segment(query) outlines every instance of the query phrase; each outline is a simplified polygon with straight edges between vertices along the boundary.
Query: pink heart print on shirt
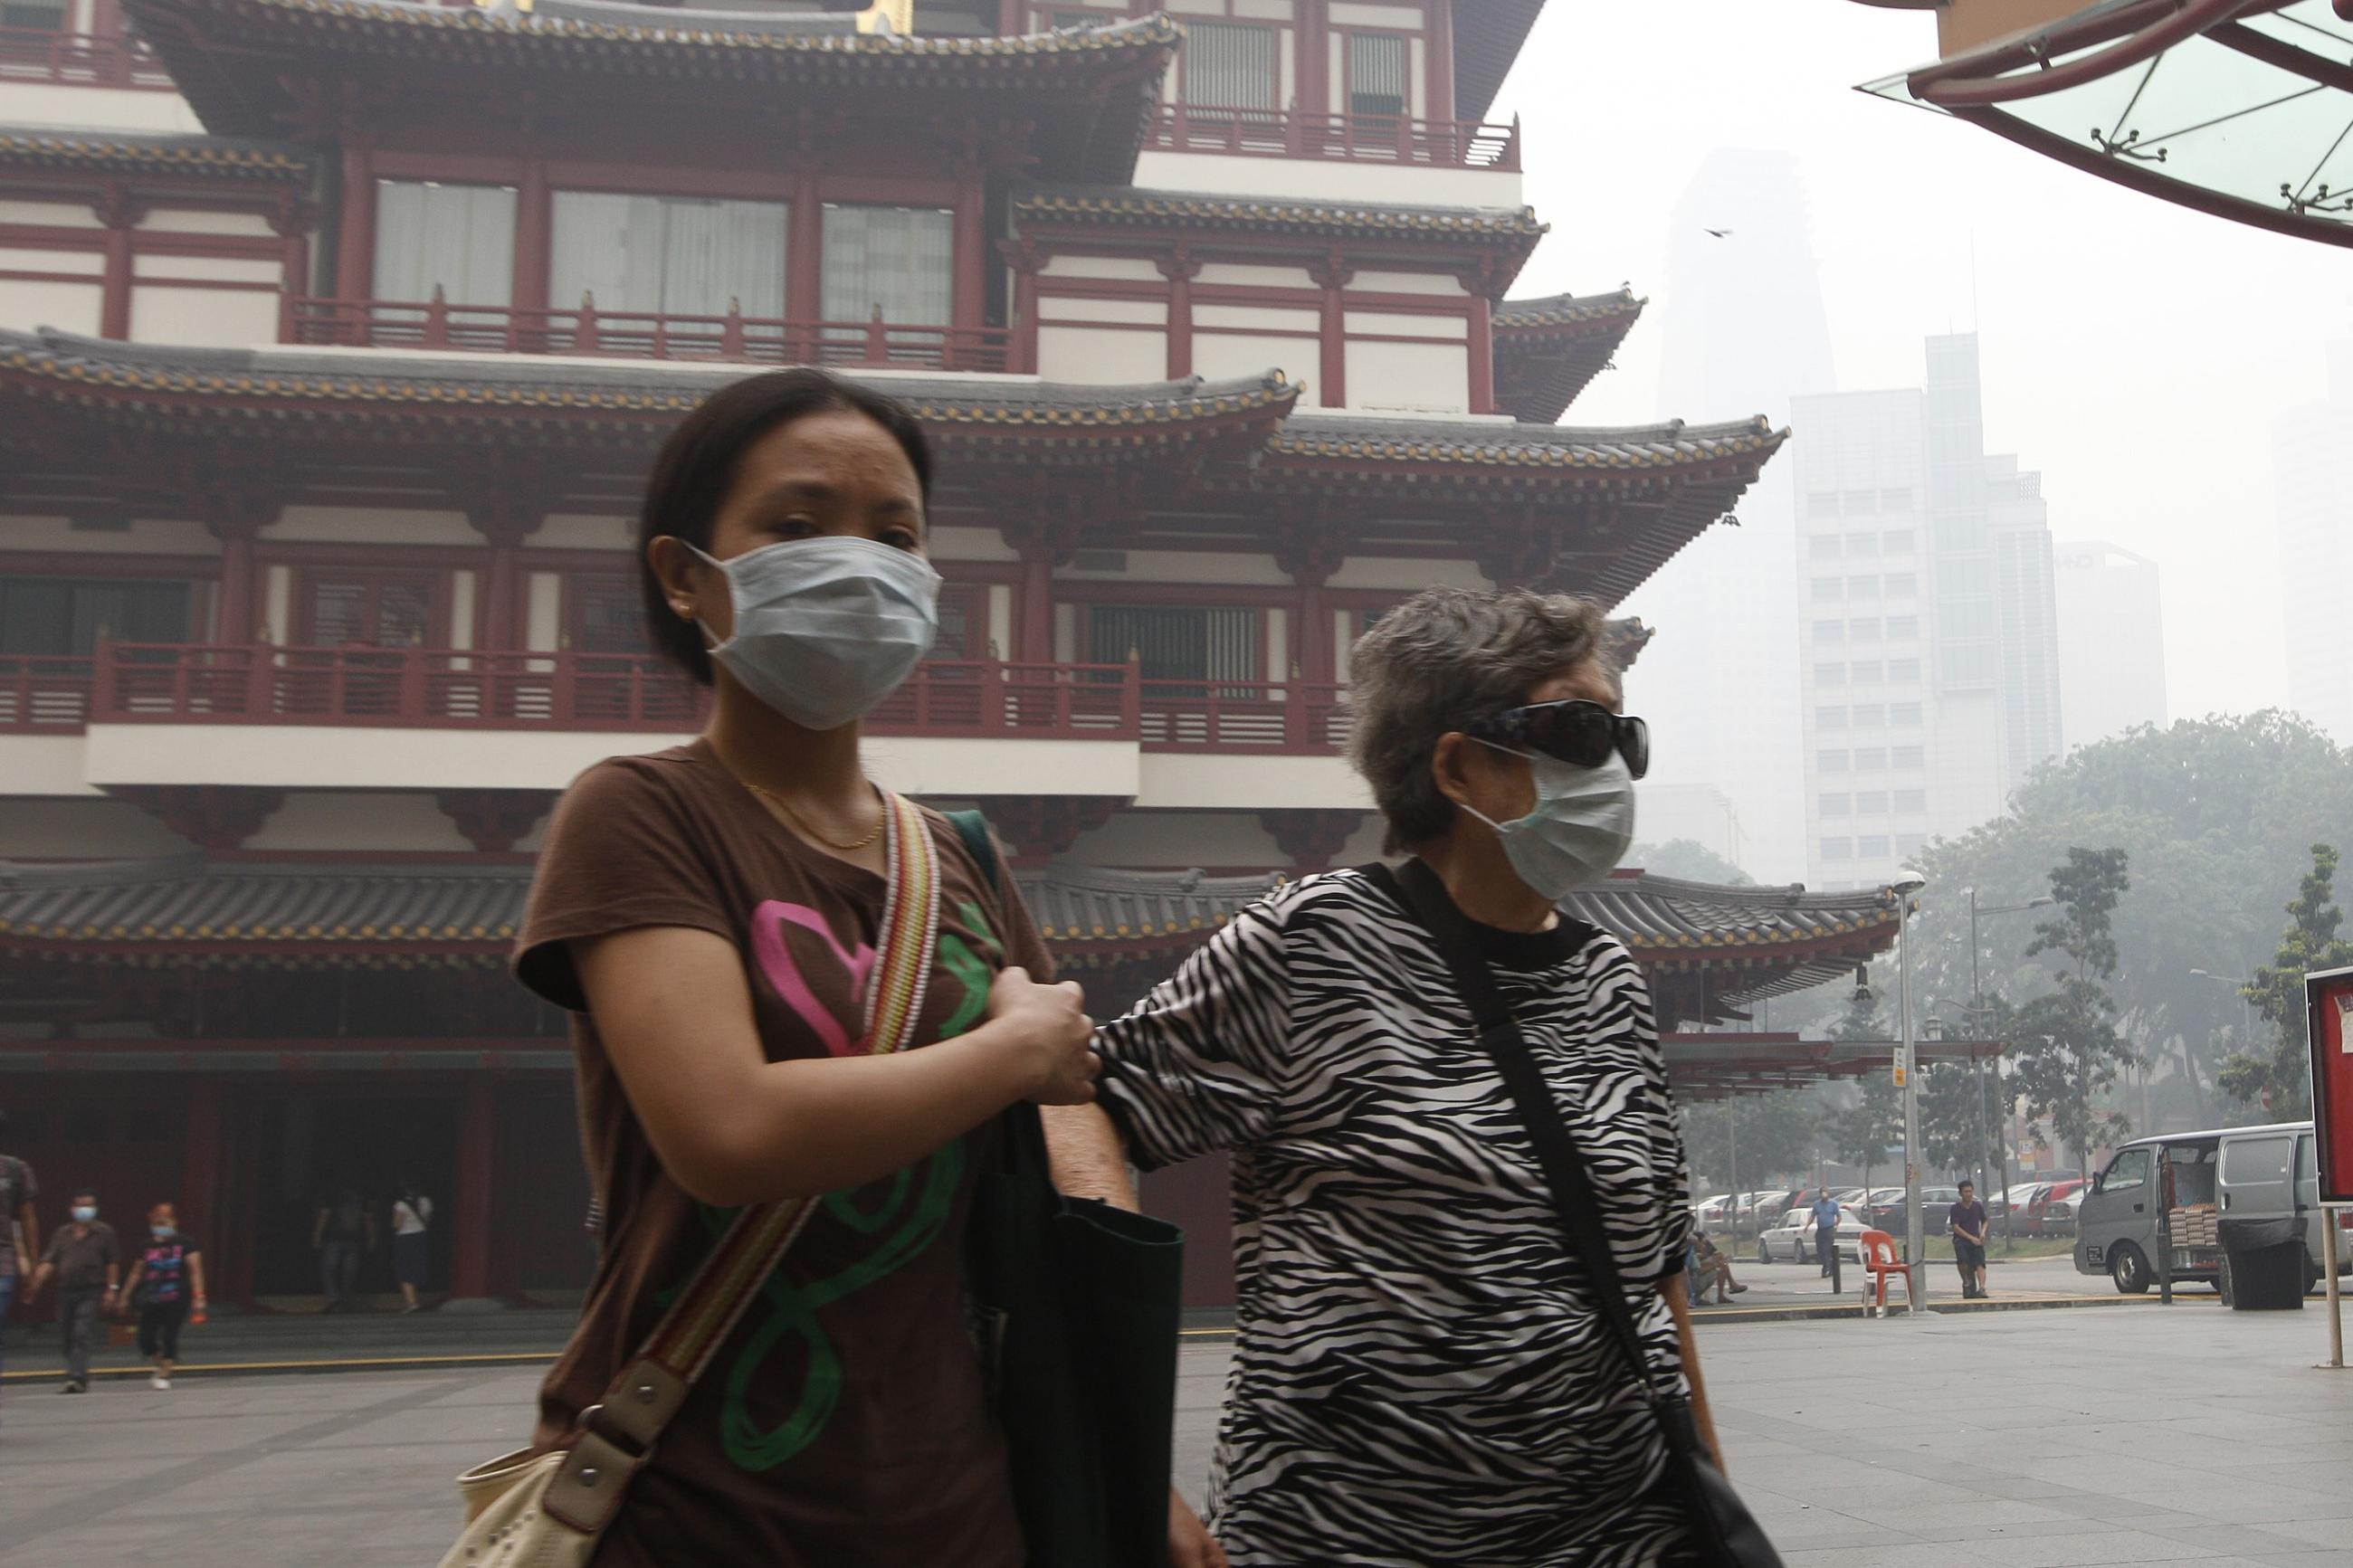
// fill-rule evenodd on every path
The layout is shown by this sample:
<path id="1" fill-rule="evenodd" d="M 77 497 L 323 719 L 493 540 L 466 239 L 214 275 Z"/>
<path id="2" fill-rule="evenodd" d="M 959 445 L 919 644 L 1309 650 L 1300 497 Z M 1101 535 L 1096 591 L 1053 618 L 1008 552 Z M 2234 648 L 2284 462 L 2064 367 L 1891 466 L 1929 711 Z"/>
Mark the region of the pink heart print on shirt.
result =
<path id="1" fill-rule="evenodd" d="M 752 948 L 764 977 L 836 1058 L 863 1053 L 864 1041 L 851 1039 L 836 1016 L 818 1002 L 790 952 L 783 927 L 787 921 L 818 936 L 839 962 L 849 978 L 853 998 L 862 1001 L 876 956 L 874 950 L 861 941 L 853 952 L 843 949 L 821 914 L 807 906 L 768 900 L 756 907 L 752 917 Z"/>

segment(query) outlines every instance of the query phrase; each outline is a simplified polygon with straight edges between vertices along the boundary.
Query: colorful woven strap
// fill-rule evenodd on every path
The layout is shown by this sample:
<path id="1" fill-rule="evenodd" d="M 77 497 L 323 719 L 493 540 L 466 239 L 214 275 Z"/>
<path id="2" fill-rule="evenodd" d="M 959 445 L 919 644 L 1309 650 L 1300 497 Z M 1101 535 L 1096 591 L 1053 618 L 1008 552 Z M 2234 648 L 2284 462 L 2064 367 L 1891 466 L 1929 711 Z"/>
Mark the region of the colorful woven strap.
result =
<path id="1" fill-rule="evenodd" d="M 921 808 L 891 792 L 881 791 L 887 815 L 886 894 L 878 950 L 864 1003 L 864 1045 L 869 1052 L 884 1055 L 908 1046 L 921 1014 L 934 958 L 941 898 L 939 858 Z M 640 1352 L 691 1383 L 701 1373 L 817 1206 L 814 1199 L 797 1198 L 746 1206 L 649 1337 Z"/>

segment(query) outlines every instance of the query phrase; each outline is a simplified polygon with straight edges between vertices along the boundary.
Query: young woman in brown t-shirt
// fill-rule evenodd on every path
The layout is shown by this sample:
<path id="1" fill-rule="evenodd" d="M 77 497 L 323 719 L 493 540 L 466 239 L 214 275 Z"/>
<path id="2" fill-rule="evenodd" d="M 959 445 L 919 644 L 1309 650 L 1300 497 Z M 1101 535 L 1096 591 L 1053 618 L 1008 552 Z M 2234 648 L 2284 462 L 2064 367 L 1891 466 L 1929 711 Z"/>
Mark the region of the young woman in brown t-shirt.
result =
<path id="1" fill-rule="evenodd" d="M 560 1444 L 628 1362 L 741 1205 L 811 1195 L 818 1209 L 670 1425 L 597 1550 L 599 1568 L 837 1568 L 856 1563 L 1019 1568 L 1023 1548 L 965 1318 L 959 1258 L 973 1174 L 987 1160 L 995 1114 L 1014 1102 L 1085 1103 L 1098 1071 L 1078 985 L 1050 984 L 1049 959 L 1010 883 L 976 868 L 950 823 L 925 812 L 943 872 L 937 960 L 909 1051 L 866 1055 L 858 1042 L 883 906 L 886 802 L 860 767 L 859 718 L 895 687 L 928 647 L 936 580 L 923 562 L 930 464 L 922 429 L 900 405 L 806 369 L 752 377 L 717 392 L 669 440 L 652 473 L 639 526 L 649 628 L 660 650 L 714 689 L 710 723 L 691 745 L 598 763 L 571 786 L 550 826 L 515 965 L 526 985 L 573 1011 L 586 1152 L 606 1218 L 603 1253 L 579 1329 L 543 1387 L 538 1441 Z"/>

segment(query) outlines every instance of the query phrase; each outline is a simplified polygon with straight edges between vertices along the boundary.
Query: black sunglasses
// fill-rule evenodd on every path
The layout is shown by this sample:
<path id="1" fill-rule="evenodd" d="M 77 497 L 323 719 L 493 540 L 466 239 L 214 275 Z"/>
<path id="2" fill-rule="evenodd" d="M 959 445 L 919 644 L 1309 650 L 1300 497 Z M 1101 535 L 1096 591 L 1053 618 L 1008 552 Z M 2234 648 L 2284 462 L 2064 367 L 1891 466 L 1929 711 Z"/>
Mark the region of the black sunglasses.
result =
<path id="1" fill-rule="evenodd" d="M 1649 763 L 1649 731 L 1645 720 L 1616 713 L 1602 704 L 1586 700 L 1567 700 L 1517 707 L 1466 726 L 1463 732 L 1473 738 L 1539 753 L 1581 767 L 1601 766 L 1614 752 L 1622 757 L 1633 779 L 1643 778 Z"/>

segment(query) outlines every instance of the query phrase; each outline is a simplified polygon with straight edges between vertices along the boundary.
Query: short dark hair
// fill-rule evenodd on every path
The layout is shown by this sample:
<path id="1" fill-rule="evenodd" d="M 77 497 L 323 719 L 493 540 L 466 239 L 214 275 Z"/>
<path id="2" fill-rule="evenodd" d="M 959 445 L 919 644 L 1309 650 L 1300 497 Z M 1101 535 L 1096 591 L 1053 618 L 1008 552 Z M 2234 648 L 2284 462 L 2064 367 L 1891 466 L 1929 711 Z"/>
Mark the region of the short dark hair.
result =
<path id="1" fill-rule="evenodd" d="M 654 463 L 643 499 L 637 536 L 643 612 L 652 647 L 702 685 L 712 683 L 712 668 L 700 629 L 673 613 L 646 555 L 650 541 L 668 534 L 708 551 L 717 512 L 734 484 L 744 450 L 781 425 L 828 411 L 860 413 L 872 419 L 894 437 L 914 469 L 927 509 L 932 488 L 932 461 L 927 437 L 913 411 L 893 398 L 818 369 L 802 367 L 751 376 L 730 384 L 707 398 L 669 436 Z"/>
<path id="2" fill-rule="evenodd" d="M 82 1187 L 74 1190 L 69 1196 L 76 1199 L 87 1197 L 95 1200 L 98 1195 L 93 1188 Z"/>
<path id="3" fill-rule="evenodd" d="M 1974 1184 L 1972 1181 L 1967 1178 L 1963 1178 L 1957 1184 L 1957 1187 L 1974 1190 Z"/>

